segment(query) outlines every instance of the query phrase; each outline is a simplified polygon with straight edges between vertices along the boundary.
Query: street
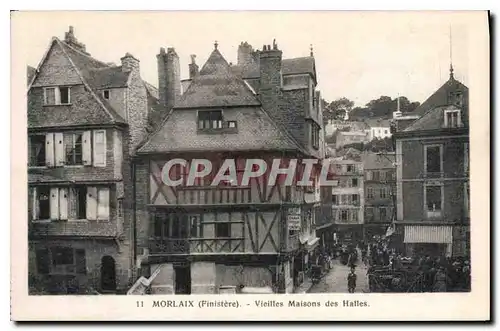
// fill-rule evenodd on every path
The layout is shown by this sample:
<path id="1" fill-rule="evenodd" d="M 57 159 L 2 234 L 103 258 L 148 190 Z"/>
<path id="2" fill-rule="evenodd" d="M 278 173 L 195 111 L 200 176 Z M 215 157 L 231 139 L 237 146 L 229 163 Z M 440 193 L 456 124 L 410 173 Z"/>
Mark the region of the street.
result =
<path id="1" fill-rule="evenodd" d="M 348 266 L 344 265 L 337 259 L 333 261 L 334 265 L 332 269 L 316 284 L 312 286 L 308 293 L 348 293 L 347 282 L 347 276 L 350 270 Z M 356 293 L 368 292 L 368 280 L 366 275 L 367 269 L 365 265 L 358 259 L 356 270 L 357 280 Z"/>

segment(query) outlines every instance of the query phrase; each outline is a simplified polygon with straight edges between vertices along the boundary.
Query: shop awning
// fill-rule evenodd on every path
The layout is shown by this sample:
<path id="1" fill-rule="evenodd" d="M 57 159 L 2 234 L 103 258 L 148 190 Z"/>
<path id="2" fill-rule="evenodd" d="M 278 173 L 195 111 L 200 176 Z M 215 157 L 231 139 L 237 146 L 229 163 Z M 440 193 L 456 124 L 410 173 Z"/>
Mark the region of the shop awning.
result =
<path id="1" fill-rule="evenodd" d="M 431 243 L 448 244 L 452 244 L 452 226 L 426 226 L 417 225 L 413 226 L 404 226 L 404 243 Z"/>

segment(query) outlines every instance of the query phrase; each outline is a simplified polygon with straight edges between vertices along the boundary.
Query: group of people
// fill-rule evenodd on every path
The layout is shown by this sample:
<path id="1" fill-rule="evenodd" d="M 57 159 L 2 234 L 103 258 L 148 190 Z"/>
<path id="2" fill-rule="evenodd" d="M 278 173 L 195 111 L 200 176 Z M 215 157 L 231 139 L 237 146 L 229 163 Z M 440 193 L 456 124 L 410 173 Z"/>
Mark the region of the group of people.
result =
<path id="1" fill-rule="evenodd" d="M 461 257 L 453 258 L 437 257 L 433 258 L 428 255 L 424 256 L 418 256 L 413 260 L 412 264 L 417 267 L 419 271 L 423 273 L 423 291 L 428 292 L 470 291 L 471 272 L 469 260 Z"/>

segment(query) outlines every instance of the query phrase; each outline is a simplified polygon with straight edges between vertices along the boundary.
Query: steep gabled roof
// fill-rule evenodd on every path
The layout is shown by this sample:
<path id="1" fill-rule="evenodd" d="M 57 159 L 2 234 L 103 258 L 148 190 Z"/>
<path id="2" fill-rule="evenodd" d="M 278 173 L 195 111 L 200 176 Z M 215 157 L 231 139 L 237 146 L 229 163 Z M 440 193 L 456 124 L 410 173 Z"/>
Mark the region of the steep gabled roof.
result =
<path id="1" fill-rule="evenodd" d="M 455 79 L 451 74 L 450 78 L 418 107 L 412 112 L 407 114 L 411 115 L 415 114 L 421 116 L 430 110 L 437 107 L 449 105 L 448 97 L 450 92 L 463 91 L 467 92 L 468 88 L 463 84 L 459 81 Z"/>
<path id="2" fill-rule="evenodd" d="M 238 78 L 232 73 L 231 68 L 227 62 L 218 50 L 215 48 L 199 73 L 193 80 L 178 103 L 176 104 L 175 108 L 194 108 L 217 107 L 246 106 L 256 106 L 260 105 L 260 101 L 253 94 L 242 79 Z"/>
<path id="3" fill-rule="evenodd" d="M 237 121 L 237 133 L 229 133 L 199 134 L 197 128 L 197 110 L 173 109 L 164 120 L 157 131 L 150 135 L 137 151 L 144 154 L 153 153 L 188 152 L 195 151 L 203 152 L 226 151 L 248 151 L 283 150 L 304 152 L 302 148 L 285 132 L 278 127 L 261 107 L 248 107 L 226 108 L 225 114 L 231 113 L 231 118 Z"/>
<path id="4" fill-rule="evenodd" d="M 30 66 L 27 66 L 27 84 L 29 85 L 32 79 L 36 73 L 36 69 Z"/>
<path id="5" fill-rule="evenodd" d="M 380 169 L 395 168 L 395 154 L 385 153 L 382 155 L 372 152 L 365 152 L 361 154 L 361 158 L 363 163 L 364 170 L 376 169 Z"/>

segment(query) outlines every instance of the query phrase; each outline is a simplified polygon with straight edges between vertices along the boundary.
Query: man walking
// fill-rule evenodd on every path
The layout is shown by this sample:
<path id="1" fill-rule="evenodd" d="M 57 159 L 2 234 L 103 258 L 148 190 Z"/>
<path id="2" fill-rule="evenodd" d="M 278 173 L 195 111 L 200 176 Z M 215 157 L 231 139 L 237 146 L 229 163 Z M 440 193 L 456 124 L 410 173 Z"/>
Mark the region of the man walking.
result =
<path id="1" fill-rule="evenodd" d="M 356 288 L 356 282 L 357 278 L 354 267 L 353 269 L 352 267 L 351 270 L 347 277 L 348 285 L 348 292 L 350 293 L 354 293 Z"/>

